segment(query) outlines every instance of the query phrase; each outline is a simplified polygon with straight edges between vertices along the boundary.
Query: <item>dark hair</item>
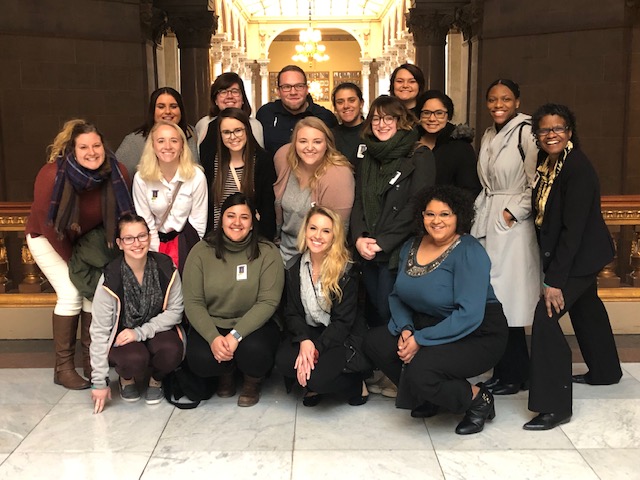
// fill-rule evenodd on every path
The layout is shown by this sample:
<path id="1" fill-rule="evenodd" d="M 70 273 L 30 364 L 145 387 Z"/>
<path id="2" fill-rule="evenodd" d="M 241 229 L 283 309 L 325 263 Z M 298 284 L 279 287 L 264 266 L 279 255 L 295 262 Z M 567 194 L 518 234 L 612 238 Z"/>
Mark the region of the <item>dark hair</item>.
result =
<path id="1" fill-rule="evenodd" d="M 424 74 L 420 68 L 413 64 L 405 63 L 396 68 L 392 73 L 390 79 L 390 86 L 389 93 L 391 96 L 395 96 L 394 87 L 394 82 L 399 70 L 404 69 L 410 72 L 417 82 L 419 86 L 418 95 L 420 95 L 424 90 L 426 82 Z"/>
<path id="2" fill-rule="evenodd" d="M 512 91 L 516 99 L 520 99 L 520 89 L 518 84 L 512 80 L 508 79 L 497 79 L 490 84 L 486 91 L 485 99 L 488 98 L 489 93 L 492 88 L 497 85 L 503 85 Z"/>
<path id="3" fill-rule="evenodd" d="M 214 248 L 216 257 L 225 261 L 224 255 L 227 251 L 225 247 L 224 240 L 225 235 L 222 227 L 223 217 L 227 209 L 237 205 L 247 205 L 251 213 L 252 219 L 252 225 L 255 229 L 257 225 L 256 210 L 251 200 L 242 192 L 237 192 L 226 198 L 222 205 L 220 213 L 220 218 L 216 229 L 206 235 L 204 239 L 207 244 Z M 259 243 L 259 236 L 255 230 L 248 233 L 251 237 L 247 249 L 247 257 L 250 262 L 258 258 L 260 254 Z"/>
<path id="4" fill-rule="evenodd" d="M 456 229 L 456 233 L 462 235 L 470 232 L 471 227 L 474 217 L 474 199 L 468 191 L 452 185 L 434 185 L 423 189 L 417 194 L 414 205 L 414 216 L 416 224 L 416 232 L 419 236 L 426 234 L 422 213 L 428 204 L 433 200 L 439 201 L 448 205 L 457 218 Z"/>
<path id="5" fill-rule="evenodd" d="M 350 89 L 355 91 L 356 95 L 360 101 L 364 101 L 363 95 L 362 91 L 360 87 L 354 83 L 350 82 L 344 82 L 335 87 L 331 95 L 331 100 L 334 107 L 336 106 L 335 101 L 335 97 L 337 93 L 342 90 L 346 90 Z"/>
<path id="6" fill-rule="evenodd" d="M 415 117 L 399 99 L 393 96 L 381 95 L 372 102 L 367 116 L 363 124 L 362 131 L 362 136 L 373 135 L 371 124 L 372 118 L 377 111 L 381 114 L 391 115 L 398 118 L 398 130 L 411 130 L 415 124 Z"/>
<path id="7" fill-rule="evenodd" d="M 209 116 L 214 117 L 219 116 L 220 110 L 216 103 L 216 98 L 219 91 L 228 89 L 232 87 L 232 85 L 237 84 L 241 92 L 243 104 L 241 108 L 249 117 L 252 112 L 251 106 L 245 90 L 243 81 L 237 73 L 233 72 L 225 72 L 218 76 L 210 88 L 210 109 Z"/>
<path id="8" fill-rule="evenodd" d="M 425 102 L 431 99 L 437 99 L 443 104 L 446 109 L 448 113 L 448 119 L 451 120 L 454 115 L 454 105 L 452 99 L 447 95 L 441 91 L 432 89 L 425 92 L 418 97 L 416 106 L 419 113 L 423 108 Z"/>
<path id="9" fill-rule="evenodd" d="M 163 87 L 156 90 L 151 94 L 146 118 L 144 124 L 134 130 L 134 133 L 142 133 L 144 137 L 147 137 L 151 129 L 155 123 L 155 111 L 157 100 L 161 95 L 166 94 L 171 95 L 177 103 L 181 113 L 181 119 L 177 123 L 183 131 L 187 139 L 191 138 L 193 136 L 186 119 L 186 115 L 183 100 L 181 94 L 171 87 Z"/>
<path id="10" fill-rule="evenodd" d="M 126 213 L 121 216 L 118 220 L 116 230 L 116 238 L 120 238 L 121 231 L 125 224 L 139 223 L 144 225 L 148 234 L 150 231 L 148 225 L 143 217 L 134 213 Z"/>
<path id="11" fill-rule="evenodd" d="M 548 103 L 539 107 L 532 116 L 532 130 L 535 134 L 539 129 L 540 122 L 543 117 L 550 115 L 556 115 L 560 117 L 564 120 L 566 125 L 572 133 L 571 140 L 575 147 L 579 149 L 579 141 L 576 126 L 576 118 L 574 113 L 566 106 L 561 104 Z"/>
<path id="12" fill-rule="evenodd" d="M 296 65 L 287 65 L 280 70 L 277 76 L 277 86 L 280 87 L 280 78 L 283 73 L 291 71 L 293 72 L 297 72 L 303 75 L 305 85 L 307 82 L 307 78 L 306 74 L 302 68 Z"/>
<path id="13" fill-rule="evenodd" d="M 231 159 L 231 154 L 228 148 L 224 144 L 221 134 L 221 128 L 222 120 L 226 118 L 234 119 L 239 121 L 244 125 L 247 142 L 243 152 L 242 151 L 244 164 L 242 180 L 242 190 L 244 194 L 253 199 L 254 191 L 255 153 L 260 148 L 252 132 L 248 115 L 243 110 L 232 107 L 221 111 L 217 119 L 217 128 L 216 132 L 217 142 L 217 153 L 214 162 L 218 161 L 218 171 L 213 181 L 212 196 L 212 204 L 218 206 L 222 201 L 222 197 Z"/>

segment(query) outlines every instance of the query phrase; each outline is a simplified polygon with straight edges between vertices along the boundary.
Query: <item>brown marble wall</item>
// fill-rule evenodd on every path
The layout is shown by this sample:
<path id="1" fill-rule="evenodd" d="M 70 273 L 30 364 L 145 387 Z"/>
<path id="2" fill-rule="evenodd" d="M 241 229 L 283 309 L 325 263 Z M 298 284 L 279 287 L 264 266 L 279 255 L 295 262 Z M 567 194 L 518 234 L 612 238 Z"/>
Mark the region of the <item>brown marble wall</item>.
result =
<path id="1" fill-rule="evenodd" d="M 480 45 L 477 90 L 478 112 L 476 127 L 480 134 L 491 122 L 483 103 L 486 87 L 495 79 L 501 77 L 511 78 L 521 85 L 521 112 L 532 113 L 540 105 L 547 102 L 565 103 L 575 111 L 578 121 L 578 130 L 583 148 L 599 172 L 603 194 L 640 193 L 640 169 L 638 160 L 640 156 L 640 42 L 637 17 L 638 9 L 634 2 L 615 0 L 604 2 L 600 0 L 539 0 L 535 2 L 514 2 L 510 0 L 485 0 Z"/>
<path id="2" fill-rule="evenodd" d="M 0 16 L 0 201 L 31 201 L 35 175 L 45 161 L 45 149 L 65 121 L 78 116 L 96 123 L 105 136 L 110 147 L 115 149 L 126 133 L 142 122 L 147 99 L 145 59 L 140 23 L 140 0 L 3 0 Z"/>

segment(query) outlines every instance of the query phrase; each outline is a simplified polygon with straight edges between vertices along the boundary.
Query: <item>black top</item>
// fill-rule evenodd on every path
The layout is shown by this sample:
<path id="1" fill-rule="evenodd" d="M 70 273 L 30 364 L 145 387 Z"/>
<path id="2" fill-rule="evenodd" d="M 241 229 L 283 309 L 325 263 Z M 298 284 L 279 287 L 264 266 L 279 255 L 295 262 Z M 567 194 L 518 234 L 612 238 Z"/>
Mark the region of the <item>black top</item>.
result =
<path id="1" fill-rule="evenodd" d="M 337 150 L 345 156 L 354 167 L 354 172 L 363 156 L 366 146 L 361 135 L 364 123 L 359 124 L 359 125 L 351 127 L 340 124 L 332 129 L 334 136 Z"/>

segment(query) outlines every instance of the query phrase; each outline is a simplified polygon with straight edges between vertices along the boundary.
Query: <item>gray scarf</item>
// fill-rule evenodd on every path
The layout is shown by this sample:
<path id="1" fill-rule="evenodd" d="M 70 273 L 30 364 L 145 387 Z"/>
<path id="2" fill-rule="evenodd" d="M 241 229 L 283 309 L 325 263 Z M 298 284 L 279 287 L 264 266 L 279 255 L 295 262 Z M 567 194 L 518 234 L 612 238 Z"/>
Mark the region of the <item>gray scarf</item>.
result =
<path id="1" fill-rule="evenodd" d="M 136 328 L 146 323 L 157 315 L 162 311 L 163 303 L 163 298 L 159 278 L 158 267 L 155 259 L 149 256 L 146 263 L 142 283 L 140 285 L 132 270 L 126 262 L 122 260 L 121 267 L 121 271 L 124 293 L 124 304 L 122 320 L 122 324 L 123 328 Z"/>

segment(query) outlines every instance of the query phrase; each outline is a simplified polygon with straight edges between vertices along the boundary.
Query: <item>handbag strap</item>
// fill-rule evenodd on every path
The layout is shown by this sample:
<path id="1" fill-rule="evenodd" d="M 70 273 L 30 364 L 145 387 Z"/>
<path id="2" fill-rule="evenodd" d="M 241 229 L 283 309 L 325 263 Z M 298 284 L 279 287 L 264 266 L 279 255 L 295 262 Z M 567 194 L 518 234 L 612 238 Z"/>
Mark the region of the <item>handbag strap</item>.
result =
<path id="1" fill-rule="evenodd" d="M 161 227 L 164 223 L 168 217 L 169 214 L 172 208 L 174 201 L 177 197 L 180 189 L 183 183 L 182 181 L 178 181 L 175 189 L 172 195 L 172 197 L 166 210 L 161 218 L 160 222 L 159 223 L 159 227 Z"/>

